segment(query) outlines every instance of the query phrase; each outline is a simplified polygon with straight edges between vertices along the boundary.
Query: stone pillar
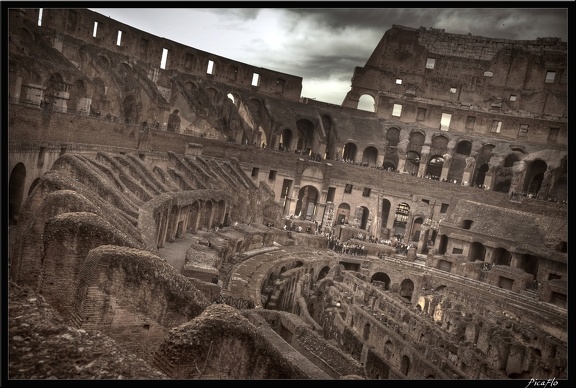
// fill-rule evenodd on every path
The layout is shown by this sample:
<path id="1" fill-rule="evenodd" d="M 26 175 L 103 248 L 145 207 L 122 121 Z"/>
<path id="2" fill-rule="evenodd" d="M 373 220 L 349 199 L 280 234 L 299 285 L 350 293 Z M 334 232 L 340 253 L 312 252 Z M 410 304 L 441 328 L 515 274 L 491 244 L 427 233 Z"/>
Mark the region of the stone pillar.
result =
<path id="1" fill-rule="evenodd" d="M 296 194 L 294 195 L 290 198 L 289 210 L 288 214 L 296 216 L 295 212 L 298 200 L 298 195 L 300 188 L 300 187 L 295 185 L 294 184 L 292 192 Z"/>
<path id="2" fill-rule="evenodd" d="M 418 253 L 423 253 L 425 249 L 427 246 L 428 234 L 429 230 L 428 226 L 423 223 L 421 226 L 419 238 L 418 243 L 416 248 Z"/>
<path id="3" fill-rule="evenodd" d="M 428 148 L 425 152 L 424 150 L 424 146 L 421 154 L 419 167 L 418 172 L 418 176 L 419 174 L 422 178 L 426 174 L 427 166 L 427 164 L 429 160 L 429 147 L 425 147 Z"/>
<path id="4" fill-rule="evenodd" d="M 404 156 L 400 156 L 398 162 L 397 171 L 404 171 L 404 169 L 406 161 L 406 157 Z"/>
<path id="5" fill-rule="evenodd" d="M 9 76 L 10 82 L 10 98 L 11 98 L 17 101 L 20 99 L 21 92 L 22 86 L 22 77 L 20 76 Z"/>
<path id="6" fill-rule="evenodd" d="M 494 248 L 490 247 L 485 247 L 486 249 L 485 258 L 485 262 L 489 264 L 493 264 L 493 259 L 492 254 L 494 250 Z"/>
<path id="7" fill-rule="evenodd" d="M 521 259 L 522 255 L 515 252 L 510 252 L 511 256 L 510 267 L 513 268 L 519 268 L 519 264 L 521 263 Z"/>

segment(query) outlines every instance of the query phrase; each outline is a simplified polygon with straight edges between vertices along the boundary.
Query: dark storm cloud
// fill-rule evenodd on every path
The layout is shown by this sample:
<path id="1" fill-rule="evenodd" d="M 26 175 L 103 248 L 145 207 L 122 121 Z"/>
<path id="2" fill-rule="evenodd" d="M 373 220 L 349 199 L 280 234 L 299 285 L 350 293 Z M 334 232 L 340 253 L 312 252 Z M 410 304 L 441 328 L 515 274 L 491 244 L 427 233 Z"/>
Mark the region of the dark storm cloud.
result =
<path id="1" fill-rule="evenodd" d="M 445 29 L 447 33 L 468 34 L 497 38 L 501 38 L 517 40 L 532 40 L 538 37 L 559 37 L 566 42 L 567 38 L 567 9 L 536 9 L 511 8 L 497 9 L 451 8 L 417 8 L 361 9 L 348 8 L 350 9 L 293 9 L 287 10 L 303 18 L 313 18 L 320 28 L 330 28 L 337 31 L 347 27 L 352 27 L 360 29 L 375 29 L 382 34 L 394 24 L 416 28 L 423 27 L 427 28 L 431 27 Z"/>

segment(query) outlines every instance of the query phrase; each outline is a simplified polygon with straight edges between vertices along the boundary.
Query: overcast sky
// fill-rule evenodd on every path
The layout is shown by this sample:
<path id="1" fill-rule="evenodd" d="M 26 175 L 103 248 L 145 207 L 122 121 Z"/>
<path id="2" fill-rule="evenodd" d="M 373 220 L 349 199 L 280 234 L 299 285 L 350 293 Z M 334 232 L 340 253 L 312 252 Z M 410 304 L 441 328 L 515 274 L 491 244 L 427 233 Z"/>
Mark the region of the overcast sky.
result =
<path id="1" fill-rule="evenodd" d="M 193 8 L 89 8 L 94 11 L 149 33 L 198 49 L 248 64 L 303 77 L 302 96 L 340 105 L 350 89 L 350 83 L 355 66 L 363 67 L 385 32 L 394 24 L 412 27 L 440 28 L 449 33 L 468 34 L 497 38 L 521 40 L 533 40 L 539 37 L 558 37 L 567 42 L 568 27 L 567 23 L 568 11 L 564 8 L 492 8 L 484 9 L 462 8 L 284 8 L 229 8 L 225 9 Z M 373 3 L 385 5 L 385 1 Z"/>

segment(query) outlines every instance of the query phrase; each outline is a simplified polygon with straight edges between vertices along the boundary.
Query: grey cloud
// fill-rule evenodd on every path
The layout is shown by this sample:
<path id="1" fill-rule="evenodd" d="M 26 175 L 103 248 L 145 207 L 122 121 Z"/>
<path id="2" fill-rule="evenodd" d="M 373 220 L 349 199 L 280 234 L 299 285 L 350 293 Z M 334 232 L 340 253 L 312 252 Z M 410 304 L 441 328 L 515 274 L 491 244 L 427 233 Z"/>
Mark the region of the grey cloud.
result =
<path id="1" fill-rule="evenodd" d="M 459 33 L 509 39 L 530 40 L 540 37 L 559 37 L 566 42 L 567 38 L 567 9 L 525 9 L 521 8 L 509 9 L 440 8 L 411 8 L 357 9 L 291 9 L 287 11 L 301 18 L 312 18 L 320 28 L 330 28 L 336 30 L 341 30 L 347 27 L 352 27 L 364 29 L 375 29 L 383 33 L 395 24 L 416 28 L 423 27 L 431 27 L 444 29 L 449 33 Z"/>

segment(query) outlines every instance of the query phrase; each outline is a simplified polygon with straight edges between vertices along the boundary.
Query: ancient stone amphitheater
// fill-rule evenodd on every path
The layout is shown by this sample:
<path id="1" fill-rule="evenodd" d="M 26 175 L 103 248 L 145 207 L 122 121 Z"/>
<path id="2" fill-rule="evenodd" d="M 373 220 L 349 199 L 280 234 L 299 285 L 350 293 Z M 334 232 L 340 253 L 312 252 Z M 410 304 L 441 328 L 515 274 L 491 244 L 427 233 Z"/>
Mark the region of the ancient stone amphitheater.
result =
<path id="1" fill-rule="evenodd" d="M 567 44 L 554 37 L 522 42 L 452 34 L 441 30 L 395 26 L 387 31 L 364 67 L 353 69 L 353 84 L 341 107 L 301 97 L 302 78 L 235 61 L 154 36 L 85 9 L 42 9 L 13 9 L 9 9 L 9 105 L 8 130 L 9 212 L 8 379 L 397 379 L 568 379 L 567 254 Z M 372 112 L 356 109 L 361 98 L 372 98 L 375 108 Z"/>

